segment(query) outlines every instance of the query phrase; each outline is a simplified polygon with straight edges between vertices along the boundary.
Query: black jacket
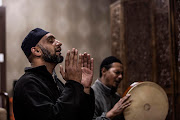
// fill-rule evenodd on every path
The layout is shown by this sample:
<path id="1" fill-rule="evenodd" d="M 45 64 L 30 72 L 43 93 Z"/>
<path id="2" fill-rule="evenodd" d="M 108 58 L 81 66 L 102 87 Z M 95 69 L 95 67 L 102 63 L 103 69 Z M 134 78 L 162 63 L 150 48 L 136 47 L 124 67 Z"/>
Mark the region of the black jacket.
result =
<path id="1" fill-rule="evenodd" d="M 15 86 L 14 92 L 13 103 L 13 107 L 14 115 L 16 120 L 92 120 L 92 119 L 94 112 L 94 93 L 92 89 L 90 95 L 86 94 L 83 90 L 83 86 L 79 83 L 71 80 L 68 80 L 65 85 L 59 80 L 55 79 L 53 79 L 52 75 L 48 72 L 45 66 L 41 66 L 34 68 L 30 68 L 26 70 L 25 69 L 25 74 L 18 80 Z"/>

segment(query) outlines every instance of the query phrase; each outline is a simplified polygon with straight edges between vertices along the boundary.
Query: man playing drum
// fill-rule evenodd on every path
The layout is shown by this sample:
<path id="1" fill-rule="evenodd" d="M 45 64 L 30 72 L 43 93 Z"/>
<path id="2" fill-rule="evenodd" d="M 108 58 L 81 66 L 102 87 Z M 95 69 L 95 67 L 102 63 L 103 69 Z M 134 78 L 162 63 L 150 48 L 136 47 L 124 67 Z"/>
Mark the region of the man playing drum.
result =
<path id="1" fill-rule="evenodd" d="M 95 111 L 94 115 L 93 120 L 122 120 L 124 119 L 123 114 L 123 110 L 131 104 L 131 102 L 132 101 L 128 100 L 130 96 L 129 94 L 122 98 L 116 93 L 117 91 L 117 89 L 120 83 L 123 78 L 123 66 L 121 61 L 115 57 L 113 56 L 109 56 L 103 60 L 100 66 L 100 78 L 96 80 L 93 86 L 92 87 L 94 91 L 95 95 Z"/>

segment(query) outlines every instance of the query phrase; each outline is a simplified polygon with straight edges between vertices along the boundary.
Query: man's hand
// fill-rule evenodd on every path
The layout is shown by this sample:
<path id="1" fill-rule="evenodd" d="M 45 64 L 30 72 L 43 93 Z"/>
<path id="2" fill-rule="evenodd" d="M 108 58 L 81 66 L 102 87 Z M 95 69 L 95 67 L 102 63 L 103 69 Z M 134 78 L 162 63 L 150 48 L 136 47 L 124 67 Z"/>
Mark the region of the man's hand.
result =
<path id="1" fill-rule="evenodd" d="M 130 94 L 129 94 L 125 96 L 119 100 L 109 112 L 107 112 L 106 117 L 111 119 L 118 115 L 120 115 L 126 107 L 127 107 L 132 103 L 130 102 L 132 101 L 128 100 L 130 96 Z"/>
<path id="2" fill-rule="evenodd" d="M 64 73 L 63 68 L 64 67 L 60 66 L 60 72 L 64 80 L 73 80 L 78 82 L 81 83 L 82 75 L 82 71 L 81 67 L 82 63 L 82 57 L 80 54 L 79 59 L 78 61 L 78 50 L 74 48 L 70 51 L 71 50 L 68 50 L 65 61 L 65 71 Z"/>
<path id="3" fill-rule="evenodd" d="M 90 57 L 90 54 L 85 53 L 83 54 L 82 55 L 82 65 L 81 63 L 82 71 L 82 79 L 81 83 L 84 87 L 84 92 L 88 94 L 90 93 L 90 89 L 93 78 L 93 61 L 94 63 L 93 58 Z"/>

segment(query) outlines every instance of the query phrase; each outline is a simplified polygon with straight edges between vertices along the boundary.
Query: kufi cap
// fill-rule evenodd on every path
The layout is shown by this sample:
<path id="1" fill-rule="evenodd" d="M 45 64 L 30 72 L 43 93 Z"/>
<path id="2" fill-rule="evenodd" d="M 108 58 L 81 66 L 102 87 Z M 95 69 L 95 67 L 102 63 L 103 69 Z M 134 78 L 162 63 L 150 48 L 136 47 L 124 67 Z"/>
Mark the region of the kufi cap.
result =
<path id="1" fill-rule="evenodd" d="M 21 47 L 27 58 L 30 56 L 31 52 L 31 48 L 36 46 L 36 44 L 40 41 L 42 37 L 48 33 L 50 33 L 40 28 L 36 28 L 31 31 L 29 33 L 25 38 L 22 43 Z"/>

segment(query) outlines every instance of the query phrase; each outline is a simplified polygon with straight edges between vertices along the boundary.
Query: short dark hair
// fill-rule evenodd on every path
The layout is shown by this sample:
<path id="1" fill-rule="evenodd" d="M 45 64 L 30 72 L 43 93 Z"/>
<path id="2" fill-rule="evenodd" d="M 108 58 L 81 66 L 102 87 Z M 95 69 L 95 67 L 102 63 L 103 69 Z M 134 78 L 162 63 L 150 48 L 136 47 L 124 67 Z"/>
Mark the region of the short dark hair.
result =
<path id="1" fill-rule="evenodd" d="M 107 70 L 111 68 L 112 64 L 112 63 L 117 62 L 121 64 L 123 63 L 117 58 L 113 56 L 108 56 L 110 57 L 106 57 L 102 62 L 100 66 L 100 76 L 101 78 L 102 74 L 101 72 L 102 68 L 108 69 Z"/>

